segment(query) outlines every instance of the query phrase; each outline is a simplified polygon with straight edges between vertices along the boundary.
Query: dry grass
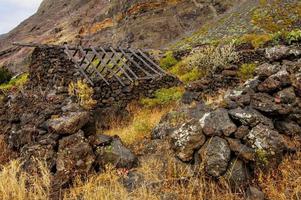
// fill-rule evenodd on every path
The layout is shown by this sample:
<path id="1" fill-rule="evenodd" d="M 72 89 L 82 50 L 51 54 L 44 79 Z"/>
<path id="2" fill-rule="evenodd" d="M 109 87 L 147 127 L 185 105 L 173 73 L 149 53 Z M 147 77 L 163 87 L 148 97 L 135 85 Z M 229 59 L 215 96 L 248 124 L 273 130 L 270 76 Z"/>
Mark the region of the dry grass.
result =
<path id="1" fill-rule="evenodd" d="M 172 106 L 173 105 L 168 105 L 164 107 L 158 108 L 148 108 L 142 107 L 137 104 L 133 103 L 134 104 L 129 105 L 128 109 L 131 114 L 133 118 L 130 123 L 129 123 L 125 125 L 119 122 L 112 121 L 110 127 L 113 127 L 109 130 L 104 132 L 106 133 L 104 134 L 111 135 L 118 135 L 122 140 L 125 144 L 130 145 L 137 142 L 137 141 L 141 141 L 142 139 L 149 138 L 150 136 L 151 131 L 154 127 L 160 120 L 162 116 L 171 110 Z"/>
<path id="2" fill-rule="evenodd" d="M 296 153 L 298 154 L 287 156 L 279 166 L 278 169 L 274 170 L 267 174 L 262 172 L 258 176 L 258 181 L 260 186 L 265 193 L 268 199 L 273 199 L 284 200 L 293 199 L 297 200 L 301 199 L 301 152 Z"/>
<path id="3" fill-rule="evenodd" d="M 26 199 L 35 200 L 43 200 L 48 198 L 50 193 L 50 183 L 51 178 L 50 174 L 48 170 L 43 163 L 39 162 L 37 167 L 41 173 L 37 175 L 32 176 L 23 171 L 21 167 L 23 165 L 17 160 L 13 160 L 7 165 L 2 167 L 2 171 L 0 173 L 0 200 L 22 200 Z"/>
<path id="4" fill-rule="evenodd" d="M 106 172 L 101 174 L 90 177 L 87 182 L 77 181 L 73 187 L 65 191 L 63 200 L 73 200 L 77 199 L 90 200 L 98 199 L 105 200 L 111 200 L 115 199 L 126 200 L 146 199 L 155 200 L 169 196 L 170 198 L 190 200 L 205 200 L 209 199 L 220 200 L 240 200 L 245 199 L 244 193 L 240 191 L 233 191 L 226 181 L 222 179 L 217 181 L 209 179 L 202 173 L 192 178 L 190 168 L 183 164 L 176 161 L 172 155 L 166 154 L 166 156 L 153 156 L 146 158 L 140 167 L 136 171 L 144 176 L 141 186 L 130 192 L 125 189 L 119 179 L 127 175 L 127 171 L 122 171 L 107 167 Z M 14 159 L 9 165 L 3 166 L 0 175 L 0 199 L 5 200 L 25 200 L 23 199 L 43 200 L 49 198 L 50 184 L 50 175 L 48 170 L 40 163 L 38 167 L 40 170 L 40 174 L 35 176 L 31 176 L 22 171 L 20 162 Z M 262 188 L 266 195 L 267 199 L 278 199 L 282 200 L 293 199 L 300 200 L 301 188 L 301 160 L 300 153 L 286 157 L 281 165 L 275 170 L 268 173 L 260 173 L 258 176 L 257 184 Z"/>

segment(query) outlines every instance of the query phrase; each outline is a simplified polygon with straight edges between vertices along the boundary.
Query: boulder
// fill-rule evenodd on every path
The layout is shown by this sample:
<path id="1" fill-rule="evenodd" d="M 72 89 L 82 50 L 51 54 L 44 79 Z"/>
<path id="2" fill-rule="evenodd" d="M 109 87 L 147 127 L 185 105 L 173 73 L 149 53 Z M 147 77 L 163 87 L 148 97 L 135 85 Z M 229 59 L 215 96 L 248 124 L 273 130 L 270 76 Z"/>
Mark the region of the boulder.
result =
<path id="1" fill-rule="evenodd" d="M 171 133 L 177 128 L 179 124 L 184 124 L 182 123 L 188 122 L 193 119 L 198 119 L 202 117 L 205 113 L 210 111 L 210 110 L 206 105 L 202 103 L 199 103 L 192 107 L 186 107 L 186 106 L 180 109 L 170 112 L 162 117 L 159 123 L 152 131 L 151 135 L 152 139 L 162 139 L 170 136 Z"/>
<path id="2" fill-rule="evenodd" d="M 265 63 L 261 65 L 256 68 L 255 72 L 258 76 L 261 79 L 269 77 L 274 74 L 278 72 L 281 68 L 280 65 L 271 64 L 267 63 Z"/>
<path id="3" fill-rule="evenodd" d="M 201 162 L 204 164 L 205 170 L 208 174 L 214 177 L 218 177 L 222 175 L 226 172 L 230 159 L 231 151 L 228 144 L 226 140 L 221 138 L 217 136 L 215 136 L 207 141 L 204 146 L 200 149 L 199 153 Z"/>
<path id="4" fill-rule="evenodd" d="M 265 55 L 266 58 L 272 61 L 274 61 L 282 59 L 289 56 L 289 54 L 290 48 L 287 46 L 281 45 L 277 45 L 279 46 L 269 47 L 271 48 L 266 48 Z"/>
<path id="5" fill-rule="evenodd" d="M 288 104 L 293 103 L 296 99 L 296 97 L 293 86 L 288 88 L 284 89 L 280 91 L 276 94 L 276 98 L 280 100 L 277 102 L 282 103 Z"/>
<path id="6" fill-rule="evenodd" d="M 228 136 L 235 132 L 237 128 L 236 126 L 231 120 L 226 109 L 217 109 L 217 110 L 210 112 L 206 113 L 199 121 L 205 135 L 209 136 L 213 136 L 217 135 L 220 136 L 223 134 L 226 136 Z"/>
<path id="7" fill-rule="evenodd" d="M 111 164 L 118 168 L 128 168 L 128 169 L 132 168 L 136 166 L 138 162 L 138 158 L 127 148 L 123 145 L 119 137 L 114 137 L 110 145 L 109 145 L 102 147 L 98 147 L 95 152 L 96 156 L 96 164 L 100 166 L 101 167 L 105 167 L 105 165 L 110 164 Z"/>
<path id="8" fill-rule="evenodd" d="M 275 98 L 265 93 L 256 93 L 256 95 L 253 95 L 251 99 L 251 106 L 256 109 L 263 112 L 273 114 L 278 114 L 283 115 L 288 114 L 292 112 L 293 108 L 291 105 L 287 104 L 279 104 L 275 102 Z M 277 102 L 277 99 L 276 100 Z"/>
<path id="9" fill-rule="evenodd" d="M 93 162 L 94 162 L 95 158 L 92 147 L 90 145 L 86 139 L 85 140 L 84 133 L 81 131 L 76 132 L 78 133 L 65 137 L 59 141 L 59 145 L 56 163 L 57 170 L 59 173 L 63 173 L 67 175 L 70 175 L 87 173 L 91 170 Z"/>
<path id="10" fill-rule="evenodd" d="M 190 122 L 183 124 L 180 128 L 175 130 L 172 134 L 171 136 L 172 140 L 171 139 L 172 144 L 172 148 L 173 148 L 176 154 L 179 159 L 185 162 L 190 161 L 192 160 L 194 152 L 200 148 L 205 142 L 206 138 L 202 131 L 202 129 L 200 125 L 197 120 L 191 120 Z"/>
<path id="11" fill-rule="evenodd" d="M 241 108 L 234 109 L 229 111 L 229 115 L 235 120 L 239 121 L 242 125 L 253 127 L 260 123 L 261 123 L 270 127 L 273 128 L 273 123 L 270 119 L 266 117 L 256 110 L 250 107 L 247 107 L 243 109 Z"/>
<path id="12" fill-rule="evenodd" d="M 292 136 L 301 135 L 301 128 L 296 122 L 289 120 L 279 120 L 281 121 L 276 121 L 275 123 L 275 127 L 280 133 L 285 134 L 289 136 Z"/>
<path id="13" fill-rule="evenodd" d="M 62 116 L 61 117 L 48 120 L 47 125 L 49 133 L 50 132 L 54 132 L 58 134 L 67 135 L 69 135 L 75 133 L 79 130 L 89 121 L 89 116 L 90 118 L 89 112 L 84 111 L 80 111 L 78 112 L 72 112 Z"/>
<path id="14" fill-rule="evenodd" d="M 228 143 L 231 150 L 232 151 L 240 158 L 246 161 L 255 161 L 255 158 L 256 154 L 255 150 L 241 143 L 242 142 L 238 139 L 227 138 Z"/>
<path id="15" fill-rule="evenodd" d="M 246 165 L 242 160 L 238 159 L 232 159 L 230 162 L 229 166 L 225 174 L 225 177 L 234 188 L 239 188 L 243 186 L 241 185 L 246 185 L 249 178 L 250 174 Z"/>
<path id="16" fill-rule="evenodd" d="M 285 148 L 284 140 L 283 136 L 276 131 L 267 126 L 266 126 L 262 124 L 259 124 L 255 127 L 254 127 L 244 139 L 251 148 L 255 149 L 255 151 L 262 151 L 266 153 L 268 155 L 272 155 L 272 156 L 276 154 L 279 155 L 282 153 Z"/>
<path id="17" fill-rule="evenodd" d="M 23 128 L 17 131 L 14 130 L 12 131 L 11 132 L 8 139 L 8 143 L 10 147 L 19 149 L 25 145 L 28 144 L 32 144 L 34 141 L 34 137 L 39 134 L 39 132 L 36 128 L 27 126 L 28 127 L 23 127 Z"/>

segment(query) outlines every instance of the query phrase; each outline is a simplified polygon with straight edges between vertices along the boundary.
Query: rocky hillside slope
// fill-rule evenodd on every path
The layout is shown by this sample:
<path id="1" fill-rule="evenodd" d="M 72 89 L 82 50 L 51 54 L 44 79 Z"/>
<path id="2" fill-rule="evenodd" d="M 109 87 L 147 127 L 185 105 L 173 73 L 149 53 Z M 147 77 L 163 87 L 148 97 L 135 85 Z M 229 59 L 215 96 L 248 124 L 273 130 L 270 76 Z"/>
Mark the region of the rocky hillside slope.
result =
<path id="1" fill-rule="evenodd" d="M 161 47 L 182 36 L 186 33 L 198 28 L 207 21 L 226 11 L 233 6 L 237 4 L 238 0 L 220 1 L 220 0 L 212 2 L 193 0 L 146 0 L 140 1 L 110 0 L 91 0 L 87 1 L 77 0 L 44 0 L 41 5 L 36 14 L 27 19 L 3 38 L 0 38 L 0 51 L 11 47 L 11 43 L 17 41 L 26 42 L 49 43 L 58 43 L 67 42 L 75 44 L 81 42 L 86 45 L 90 44 L 97 45 L 120 45 L 124 47 L 157 48 Z M 0 63 L 4 63 L 16 58 L 20 58 L 29 53 L 22 50 L 14 50 L 13 53 L 0 57 Z M 13 70 L 18 71 L 18 69 Z"/>

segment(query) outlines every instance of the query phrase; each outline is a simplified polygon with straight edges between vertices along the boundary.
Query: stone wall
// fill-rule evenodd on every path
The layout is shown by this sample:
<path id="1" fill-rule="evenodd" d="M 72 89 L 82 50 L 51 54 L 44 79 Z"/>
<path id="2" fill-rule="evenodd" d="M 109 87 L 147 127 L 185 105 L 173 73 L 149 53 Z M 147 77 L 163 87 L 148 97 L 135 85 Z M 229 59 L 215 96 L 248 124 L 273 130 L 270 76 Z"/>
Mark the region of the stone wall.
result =
<path id="1" fill-rule="evenodd" d="M 242 186 L 247 184 L 258 167 L 262 169 L 270 169 L 278 165 L 286 153 L 301 151 L 301 50 L 299 46 L 274 46 L 276 47 L 266 48 L 264 55 L 267 61 L 256 68 L 256 76 L 235 89 L 229 89 L 218 108 L 213 108 L 204 104 L 200 101 L 196 103 L 196 106 L 183 106 L 163 117 L 152 133 L 152 137 L 154 141 L 169 141 L 170 147 L 178 159 L 190 165 L 198 173 L 200 168 L 213 177 L 223 177 L 230 181 L 230 183 L 240 188 Z"/>
<path id="2" fill-rule="evenodd" d="M 36 173 L 36 159 L 45 160 L 54 177 L 53 182 L 54 190 L 58 191 L 61 186 L 69 183 L 74 176 L 102 171 L 103 167 L 109 163 L 122 168 L 131 168 L 137 164 L 137 157 L 123 145 L 119 138 L 96 134 L 95 121 L 96 116 L 98 121 L 104 120 L 109 113 L 102 115 L 96 111 L 99 109 L 112 106 L 116 104 L 122 103 L 121 109 L 130 101 L 138 98 L 142 95 L 150 95 L 157 89 L 161 87 L 168 87 L 179 84 L 179 81 L 173 77 L 165 76 L 159 80 L 147 81 L 142 81 L 132 85 L 128 83 L 127 87 L 121 88 L 115 80 L 110 80 L 112 87 L 105 86 L 100 82 L 94 87 L 97 104 L 98 109 L 93 110 L 84 110 L 68 93 L 68 86 L 70 82 L 74 82 L 82 78 L 75 68 L 74 63 L 68 60 L 66 55 L 62 50 L 56 49 L 43 49 L 37 48 L 33 52 L 29 69 L 29 82 L 21 89 L 12 93 L 4 99 L 3 103 L 0 108 L 0 134 L 4 136 L 11 149 L 17 152 L 24 162 L 23 168 L 32 173 Z"/>

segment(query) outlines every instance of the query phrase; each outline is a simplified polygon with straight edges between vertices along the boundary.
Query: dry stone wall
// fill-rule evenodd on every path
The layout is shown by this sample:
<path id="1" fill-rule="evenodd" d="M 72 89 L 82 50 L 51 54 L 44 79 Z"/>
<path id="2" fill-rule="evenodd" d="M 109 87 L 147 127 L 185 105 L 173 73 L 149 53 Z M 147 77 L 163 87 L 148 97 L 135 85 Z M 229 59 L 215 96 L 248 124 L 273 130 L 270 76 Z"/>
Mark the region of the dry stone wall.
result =
<path id="1" fill-rule="evenodd" d="M 300 151 L 301 137 L 301 49 L 297 46 L 277 46 L 265 49 L 265 58 L 269 61 L 257 67 L 255 77 L 245 82 L 243 85 L 230 90 L 226 94 L 222 103 L 219 108 L 212 108 L 199 101 L 196 106 L 183 106 L 163 117 L 161 121 L 153 131 L 151 136 L 155 140 L 166 140 L 170 142 L 170 145 L 176 157 L 183 162 L 198 166 L 201 165 L 207 174 L 213 177 L 226 177 L 230 182 L 239 187 L 247 183 L 257 167 L 264 169 L 269 169 L 280 163 L 284 153 Z"/>
<path id="2" fill-rule="evenodd" d="M 176 78 L 167 76 L 163 77 L 159 80 L 137 82 L 135 85 L 128 83 L 127 87 L 121 88 L 114 80 L 110 80 L 112 87 L 106 86 L 100 82 L 96 83 L 94 97 L 97 102 L 98 109 L 93 110 L 86 110 L 79 106 L 75 99 L 68 94 L 68 88 L 69 84 L 82 78 L 75 68 L 74 63 L 67 59 L 67 55 L 62 50 L 54 48 L 37 48 L 33 52 L 29 69 L 29 81 L 21 90 L 10 93 L 4 100 L 0 108 L 0 134 L 4 136 L 11 149 L 15 150 L 24 162 L 23 168 L 32 174 L 37 172 L 37 167 L 36 159 L 45 160 L 54 177 L 53 180 L 54 194 L 63 186 L 68 185 L 74 176 L 85 175 L 89 173 L 102 171 L 105 165 L 109 163 L 121 168 L 131 168 L 137 165 L 137 157 L 128 149 L 123 145 L 121 140 L 117 137 L 112 137 L 100 134 L 96 134 L 95 121 L 94 117 L 97 116 L 97 120 L 105 120 L 106 115 L 101 115 L 97 114 L 97 110 L 101 108 L 113 106 L 114 104 L 122 103 L 123 107 L 132 100 L 138 98 L 142 95 L 151 95 L 153 91 L 161 87 L 169 87 L 180 83 Z"/>

